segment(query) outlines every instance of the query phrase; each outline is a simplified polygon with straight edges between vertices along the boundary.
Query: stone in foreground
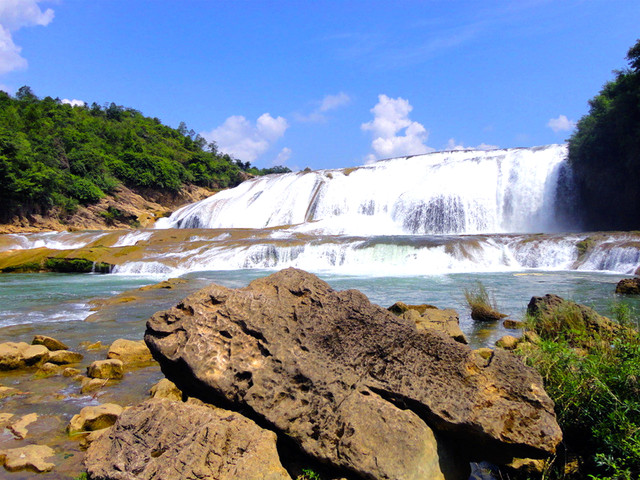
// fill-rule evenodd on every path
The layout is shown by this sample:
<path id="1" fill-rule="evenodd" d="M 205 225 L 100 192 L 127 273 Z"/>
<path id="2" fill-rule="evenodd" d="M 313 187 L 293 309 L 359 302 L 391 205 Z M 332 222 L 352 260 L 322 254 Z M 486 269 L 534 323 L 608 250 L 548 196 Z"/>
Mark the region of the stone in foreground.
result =
<path id="1" fill-rule="evenodd" d="M 117 419 L 123 412 L 123 408 L 116 404 L 104 404 L 96 406 L 88 406 L 81 409 L 80 413 L 73 416 L 67 428 L 68 432 L 72 434 L 83 432 L 93 431 L 107 428 L 114 424 Z"/>
<path id="2" fill-rule="evenodd" d="M 42 445 L 28 445 L 24 447 L 2 450 L 0 450 L 0 461 L 8 471 L 13 472 L 21 470 L 28 470 L 40 473 L 51 471 L 55 465 L 48 460 L 56 454 L 50 447 Z"/>
<path id="3" fill-rule="evenodd" d="M 49 357 L 49 351 L 44 345 L 30 345 L 24 342 L 8 342 L 0 344 L 0 371 L 19 369 L 28 367 L 46 362 Z"/>
<path id="4" fill-rule="evenodd" d="M 402 449 L 405 432 L 414 416 L 447 440 L 438 441 L 445 458 L 452 454 L 446 443 L 452 442 L 463 455 L 453 462 L 463 464 L 472 458 L 508 462 L 513 456 L 526 457 L 546 456 L 554 451 L 561 438 L 551 401 L 543 390 L 541 377 L 510 353 L 499 349 L 487 361 L 440 331 L 423 330 L 371 302 L 356 290 L 337 292 L 315 276 L 296 269 L 287 269 L 234 291 L 214 284 L 189 297 L 173 309 L 155 314 L 148 322 L 145 340 L 165 373 L 186 395 L 230 408 L 239 408 L 258 419 L 264 419 L 279 432 L 294 439 L 302 450 L 324 462 L 348 469 L 366 478 L 420 479 L 417 464 L 424 465 L 424 448 Z M 397 462 L 385 462 L 390 452 L 398 456 Z M 399 462 L 407 466 L 401 473 L 395 469 Z M 463 478 L 450 474 L 444 478 Z"/>
<path id="5" fill-rule="evenodd" d="M 292 480 L 279 461 L 276 446 L 276 434 L 258 427 L 255 423 L 236 413 L 205 405 L 192 399 L 187 403 L 176 402 L 166 399 L 152 399 L 124 412 L 109 432 L 96 439 L 90 446 L 85 457 L 85 465 L 91 478 L 110 480 L 135 478 L 141 480 L 195 478 L 223 480 L 239 479 L 248 480 Z"/>
<path id="6" fill-rule="evenodd" d="M 98 360 L 93 362 L 87 369 L 87 376 L 94 379 L 122 379 L 124 375 L 124 370 L 123 361 L 116 359 L 109 359 L 107 360 Z"/>

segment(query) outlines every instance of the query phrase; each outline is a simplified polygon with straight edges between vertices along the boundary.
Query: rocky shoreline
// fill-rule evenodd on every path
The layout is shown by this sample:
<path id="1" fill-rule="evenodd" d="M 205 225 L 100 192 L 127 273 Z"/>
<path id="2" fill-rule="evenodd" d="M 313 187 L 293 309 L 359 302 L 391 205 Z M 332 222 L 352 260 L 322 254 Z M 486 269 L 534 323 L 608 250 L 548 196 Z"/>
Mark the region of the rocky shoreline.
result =
<path id="1" fill-rule="evenodd" d="M 93 441 L 85 457 L 87 471 L 94 478 L 125 478 L 124 471 L 137 478 L 166 478 L 168 471 L 185 478 L 195 474 L 208 478 L 296 478 L 308 465 L 323 473 L 323 478 L 420 478 L 469 479 L 470 463 L 485 460 L 505 464 L 517 457 L 545 457 L 553 453 L 561 437 L 550 399 L 545 395 L 540 376 L 503 348 L 471 350 L 457 326 L 456 312 L 398 303 L 388 310 L 373 305 L 358 291 L 335 292 L 316 276 L 290 268 L 235 290 L 213 285 L 190 296 L 170 310 L 157 313 L 148 322 L 145 340 L 166 378 L 151 390 L 154 399 L 145 401 L 145 391 L 123 403 L 106 395 L 75 413 L 90 420 L 73 417 L 60 431 L 81 432 L 52 447 L 59 462 L 62 443 L 73 452 L 74 460 L 52 468 L 60 475 L 79 473 L 80 437 L 84 447 Z M 76 363 L 66 368 L 45 360 L 63 355 L 45 346 L 20 345 L 22 351 L 42 350 L 40 358 L 25 354 L 22 365 L 48 378 L 65 378 L 77 395 L 109 390 L 112 381 L 157 370 L 145 345 L 119 339 L 109 347 L 104 359 L 91 361 L 84 376 Z M 30 419 L 26 413 L 2 419 L 11 432 Z M 27 433 L 19 445 L 32 449 L 42 440 Z M 0 448 L 13 470 L 12 453 L 5 440 Z M 2 390 L 14 398 L 28 393 Z M 67 360 L 79 361 L 69 352 Z M 100 345 L 84 345 L 87 351 Z M 71 438 L 78 446 L 69 448 Z"/>

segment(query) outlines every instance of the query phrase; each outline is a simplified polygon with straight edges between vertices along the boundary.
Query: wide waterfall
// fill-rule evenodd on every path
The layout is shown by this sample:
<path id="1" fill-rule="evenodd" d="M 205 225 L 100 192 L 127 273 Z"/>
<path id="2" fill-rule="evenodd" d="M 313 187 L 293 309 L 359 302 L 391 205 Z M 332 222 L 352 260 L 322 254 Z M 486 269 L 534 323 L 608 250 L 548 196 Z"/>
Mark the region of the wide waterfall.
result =
<path id="1" fill-rule="evenodd" d="M 543 232 L 555 232 L 572 228 L 558 222 L 556 214 L 559 182 L 567 165 L 567 145 L 551 145 L 545 147 L 482 151 L 448 151 L 386 160 L 356 168 L 302 172 L 256 178 L 175 212 L 171 217 L 158 222 L 158 228 L 264 228 L 295 225 L 298 231 L 329 234 L 366 235 L 465 234 Z"/>

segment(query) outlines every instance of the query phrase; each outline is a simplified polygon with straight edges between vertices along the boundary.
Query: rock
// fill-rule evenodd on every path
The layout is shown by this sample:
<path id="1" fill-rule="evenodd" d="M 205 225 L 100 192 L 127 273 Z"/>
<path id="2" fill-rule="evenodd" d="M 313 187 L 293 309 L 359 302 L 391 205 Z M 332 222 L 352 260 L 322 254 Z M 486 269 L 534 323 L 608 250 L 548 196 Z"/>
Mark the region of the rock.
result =
<path id="1" fill-rule="evenodd" d="M 19 391 L 19 390 L 12 387 L 8 387 L 3 385 L 0 385 L 0 399 L 6 398 L 12 396 L 21 394 L 24 392 Z"/>
<path id="2" fill-rule="evenodd" d="M 23 368 L 43 363 L 49 358 L 49 351 L 44 345 L 30 345 L 24 342 L 7 342 L 0 344 L 0 371 L 5 370 L 11 370 Z"/>
<path id="3" fill-rule="evenodd" d="M 117 359 L 126 364 L 141 363 L 146 363 L 154 360 L 151 353 L 143 340 L 138 341 L 134 341 L 123 339 L 118 339 L 111 344 L 107 356 L 110 359 Z"/>
<path id="4" fill-rule="evenodd" d="M 523 329 L 525 325 L 524 322 L 510 319 L 507 319 L 503 321 L 503 327 L 509 329 Z"/>
<path id="5" fill-rule="evenodd" d="M 102 429 L 93 431 L 86 434 L 81 437 L 79 445 L 81 449 L 85 450 L 95 441 L 103 435 L 107 434 L 112 431 L 113 426 Z"/>
<path id="6" fill-rule="evenodd" d="M 159 382 L 152 386 L 149 393 L 152 398 L 165 398 L 176 401 L 182 401 L 182 393 L 174 383 L 167 379 L 163 377 Z"/>
<path id="7" fill-rule="evenodd" d="M 81 374 L 81 370 L 74 368 L 70 367 L 66 367 L 61 374 L 65 377 L 74 377 Z"/>
<path id="8" fill-rule="evenodd" d="M 487 321 L 487 322 L 500 320 L 508 315 L 501 313 L 494 309 L 488 306 L 482 305 L 472 305 L 471 310 L 471 316 L 473 320 L 480 321 Z"/>
<path id="9" fill-rule="evenodd" d="M 63 350 L 68 350 L 68 346 L 62 342 L 51 337 L 46 336 L 42 335 L 37 335 L 33 338 L 32 345 L 41 345 L 45 346 L 48 350 L 52 351 Z"/>
<path id="10" fill-rule="evenodd" d="M 50 362 L 45 362 L 38 368 L 37 376 L 42 377 L 46 377 L 58 374 L 59 370 L 60 370 L 60 366 Z"/>
<path id="11" fill-rule="evenodd" d="M 420 315 L 424 314 L 426 310 L 431 309 L 437 309 L 437 307 L 428 304 L 412 305 L 406 304 L 403 302 L 397 302 L 388 308 L 388 310 L 398 316 L 402 316 L 402 314 L 408 311 L 412 310 L 417 311 Z"/>
<path id="12" fill-rule="evenodd" d="M 108 404 L 94 406 L 88 406 L 81 409 L 80 413 L 73 416 L 67 427 L 67 431 L 71 434 L 82 432 L 99 430 L 109 427 L 114 424 L 116 420 L 123 412 L 123 408 L 116 404 Z"/>
<path id="13" fill-rule="evenodd" d="M 619 294 L 630 295 L 640 295 L 640 278 L 621 279 L 616 286 L 615 293 Z"/>
<path id="14" fill-rule="evenodd" d="M 85 341 L 80 343 L 80 346 L 86 349 L 87 350 L 98 350 L 106 348 L 101 342 L 102 341 L 93 342 Z"/>
<path id="15" fill-rule="evenodd" d="M 102 360 L 94 361 L 87 369 L 87 374 L 89 378 L 106 379 L 121 379 L 124 375 L 123 361 L 116 359 L 109 359 L 107 360 Z"/>
<path id="16" fill-rule="evenodd" d="M 8 426 L 11 420 L 14 416 L 14 414 L 8 413 L 0 413 L 0 430 L 4 429 L 7 425 Z"/>
<path id="17" fill-rule="evenodd" d="M 60 365 L 75 363 L 77 363 L 83 360 L 83 355 L 79 353 L 67 350 L 57 350 L 51 352 L 48 361 L 55 364 Z"/>
<path id="18" fill-rule="evenodd" d="M 425 310 L 416 322 L 417 329 L 434 329 L 445 333 L 459 343 L 467 344 L 468 342 L 464 334 L 459 326 L 459 317 L 457 312 L 452 309 L 439 309 L 435 307 Z"/>
<path id="19" fill-rule="evenodd" d="M 96 391 L 107 385 L 110 380 L 108 379 L 95 378 L 81 377 L 81 393 L 86 394 L 91 392 Z"/>
<path id="20" fill-rule="evenodd" d="M 280 463 L 276 446 L 276 434 L 259 427 L 252 421 L 236 413 L 193 402 L 179 403 L 164 399 L 153 399 L 125 411 L 107 435 L 102 435 L 90 445 L 85 457 L 85 466 L 90 477 L 111 480 L 129 478 L 161 479 L 180 478 L 205 478 L 221 480 L 241 479 L 246 480 L 290 480 L 290 477 Z"/>
<path id="21" fill-rule="evenodd" d="M 32 413 L 23 416 L 16 422 L 12 424 L 7 427 L 18 439 L 23 439 L 28 435 L 28 430 L 26 427 L 33 423 L 38 419 L 38 415 L 36 413 Z"/>
<path id="22" fill-rule="evenodd" d="M 155 314 L 147 323 L 145 339 L 166 376 L 188 396 L 253 412 L 283 434 L 292 438 L 304 451 L 322 461 L 357 472 L 361 476 L 370 477 L 375 459 L 357 454 L 359 448 L 375 452 L 381 461 L 394 444 L 403 444 L 404 426 L 392 406 L 412 411 L 438 433 L 443 431 L 469 456 L 503 462 L 511 458 L 544 456 L 554 451 L 562 436 L 555 419 L 553 403 L 544 392 L 541 377 L 509 352 L 497 349 L 489 362 L 443 333 L 429 329 L 418 331 L 415 326 L 372 303 L 357 290 L 338 292 L 312 274 L 289 268 L 235 291 L 214 284 L 190 296 L 173 309 Z M 384 416 L 368 416 L 370 430 L 381 433 L 367 437 L 367 445 L 343 447 L 342 440 L 348 427 L 359 414 L 354 404 L 388 414 L 394 423 L 390 433 Z M 381 472 L 379 462 L 374 478 L 412 478 L 412 472 Z M 417 462 L 416 449 L 397 453 L 409 468 Z M 364 396 L 376 399 L 374 407 L 361 400 Z M 469 459 L 457 458 L 460 465 Z M 365 438 L 357 432 L 352 438 Z"/>
<path id="23" fill-rule="evenodd" d="M 545 461 L 541 459 L 529 459 L 517 458 L 505 466 L 509 469 L 518 472 L 518 474 L 534 474 L 537 476 L 541 475 L 544 471 L 545 467 Z"/>
<path id="24" fill-rule="evenodd" d="M 548 294 L 543 297 L 532 297 L 528 305 L 527 314 L 535 319 L 538 323 L 542 322 L 542 329 L 544 330 L 550 327 L 555 329 L 568 330 L 575 328 L 584 329 L 588 332 L 596 335 L 610 337 L 619 331 L 620 326 L 608 318 L 601 315 L 591 308 L 562 298 L 553 294 Z M 548 332 L 551 336 L 555 336 L 557 332 L 552 331 Z M 539 330 L 538 334 L 544 334 L 545 332 Z M 560 325 L 563 321 L 566 325 Z"/>
<path id="25" fill-rule="evenodd" d="M 508 350 L 514 350 L 517 346 L 520 339 L 510 335 L 505 335 L 496 342 L 496 346 L 503 349 Z"/>
<path id="26" fill-rule="evenodd" d="M 54 450 L 47 446 L 41 445 L 28 445 L 23 447 L 3 450 L 0 450 L 0 462 L 3 462 L 5 469 L 11 472 L 22 470 L 28 470 L 41 473 L 50 471 L 56 466 L 47 460 L 55 455 Z"/>

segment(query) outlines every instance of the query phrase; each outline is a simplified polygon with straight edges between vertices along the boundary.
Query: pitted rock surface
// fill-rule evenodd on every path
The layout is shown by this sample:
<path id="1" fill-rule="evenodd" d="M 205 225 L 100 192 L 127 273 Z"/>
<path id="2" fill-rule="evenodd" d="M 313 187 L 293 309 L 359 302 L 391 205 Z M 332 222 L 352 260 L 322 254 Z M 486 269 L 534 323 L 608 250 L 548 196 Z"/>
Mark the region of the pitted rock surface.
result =
<path id="1" fill-rule="evenodd" d="M 292 480 L 279 461 L 276 447 L 276 435 L 272 432 L 262 429 L 253 422 L 236 413 L 205 405 L 191 399 L 188 403 L 176 402 L 166 399 L 153 399 L 125 411 L 110 430 L 93 441 L 87 451 L 85 465 L 91 478 L 98 478 L 106 480 L 196 479 L 227 480 L 235 479 L 252 480 Z"/>
<path id="2" fill-rule="evenodd" d="M 561 438 L 551 402 L 543 389 L 541 377 L 509 352 L 498 350 L 487 361 L 445 334 L 432 330 L 418 331 L 415 325 L 368 301 L 365 295 L 355 290 L 337 292 L 316 276 L 296 269 L 287 269 L 235 290 L 213 284 L 191 296 L 172 309 L 157 313 L 147 323 L 145 341 L 164 372 L 186 395 L 228 408 L 240 409 L 255 418 L 267 421 L 275 430 L 290 437 L 307 453 L 331 464 L 347 468 L 367 478 L 418 478 L 410 470 L 399 474 L 376 460 L 402 441 L 405 423 L 395 411 L 410 411 L 445 439 L 452 440 L 469 458 L 508 461 L 512 456 L 527 457 L 544 456 L 554 451 Z M 403 462 L 411 466 L 425 453 L 419 449 L 407 450 Z M 350 427 L 354 430 L 349 436 L 367 442 L 368 456 L 357 453 L 365 448 L 360 442 L 346 442 Z M 381 414 L 368 416 L 367 423 L 354 420 L 373 407 Z M 372 398 L 375 406 L 360 400 Z"/>

